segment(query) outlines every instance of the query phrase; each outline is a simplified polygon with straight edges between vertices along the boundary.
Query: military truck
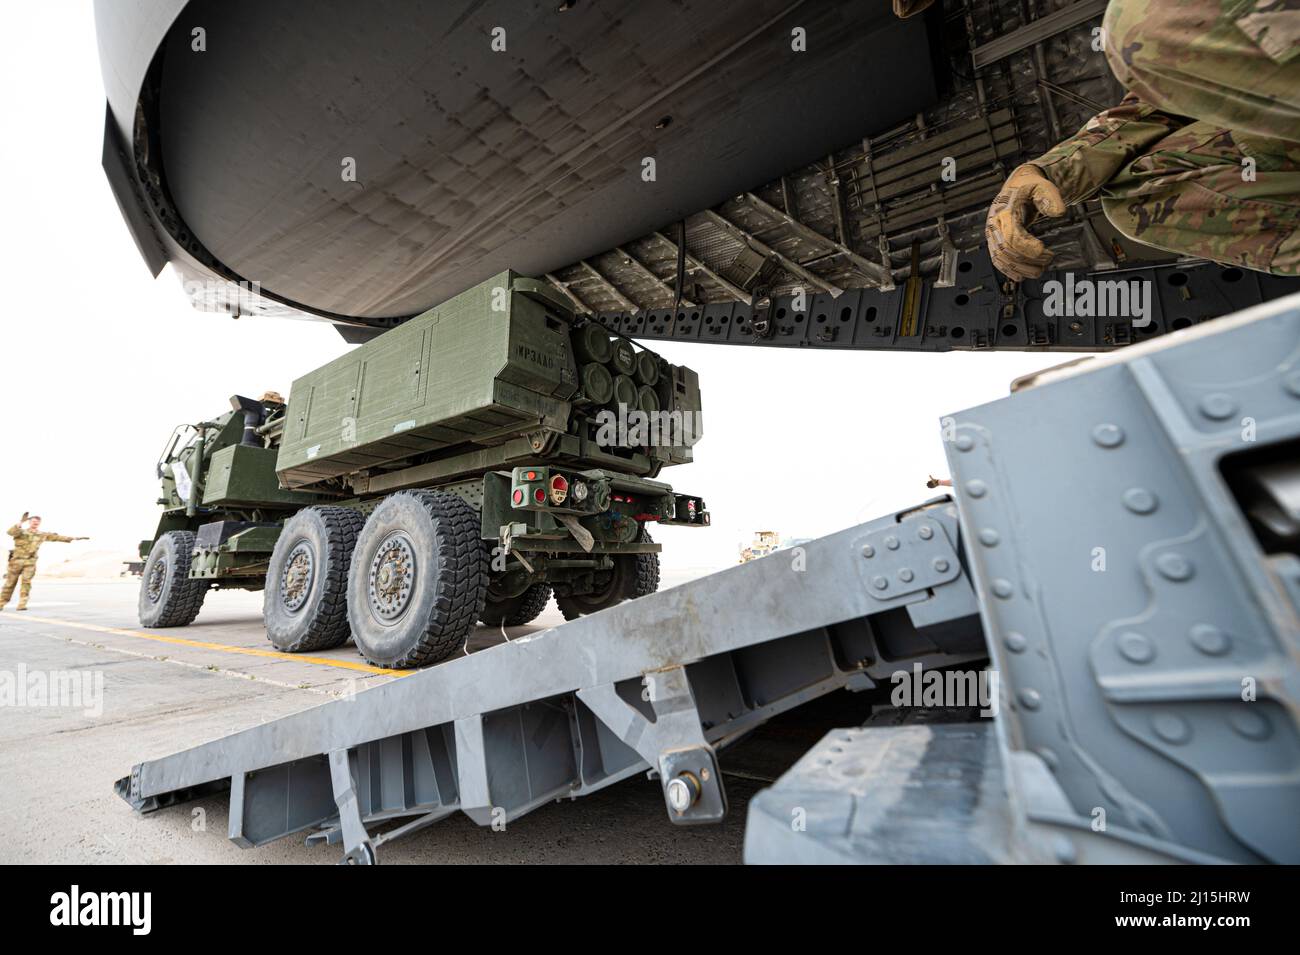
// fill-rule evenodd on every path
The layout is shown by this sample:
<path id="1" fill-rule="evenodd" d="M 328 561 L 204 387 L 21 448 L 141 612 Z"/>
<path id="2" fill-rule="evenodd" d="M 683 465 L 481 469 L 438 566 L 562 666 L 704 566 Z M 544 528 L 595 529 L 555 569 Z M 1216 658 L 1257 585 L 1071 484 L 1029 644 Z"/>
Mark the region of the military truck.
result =
<path id="1" fill-rule="evenodd" d="M 660 550 L 647 525 L 706 526 L 710 519 L 704 502 L 656 479 L 664 466 L 688 463 L 703 430 L 698 376 L 590 321 L 580 320 L 551 285 L 506 272 L 404 323 L 294 382 L 287 402 L 272 392 L 255 401 L 238 395 L 220 417 L 175 429 L 158 463 L 164 512 L 154 537 L 140 544 L 145 562 L 139 599 L 139 622 L 151 628 L 191 624 L 210 589 L 264 589 L 264 617 L 270 643 L 286 652 L 320 651 L 352 640 L 369 663 L 406 669 L 434 663 L 459 650 L 475 625 L 518 626 L 533 620 L 553 597 L 568 620 L 657 590 Z"/>

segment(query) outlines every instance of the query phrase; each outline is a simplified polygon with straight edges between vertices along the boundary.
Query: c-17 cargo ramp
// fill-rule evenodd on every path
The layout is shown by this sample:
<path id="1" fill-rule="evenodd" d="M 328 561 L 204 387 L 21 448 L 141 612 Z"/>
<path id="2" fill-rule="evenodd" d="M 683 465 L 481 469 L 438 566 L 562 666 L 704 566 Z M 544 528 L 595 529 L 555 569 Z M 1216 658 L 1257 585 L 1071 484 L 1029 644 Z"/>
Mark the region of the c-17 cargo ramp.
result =
<path id="1" fill-rule="evenodd" d="M 502 824 L 550 800 L 579 797 L 649 768 L 657 774 L 674 824 L 714 823 L 728 808 L 716 753 L 772 716 L 832 690 L 886 687 L 934 669 L 979 671 L 991 660 L 998 678 L 996 716 L 960 726 L 926 726 L 922 706 L 908 726 L 837 729 L 751 805 L 745 850 L 748 861 L 1300 861 L 1294 816 L 1300 767 L 1300 499 L 1300 298 L 1293 297 L 1037 380 L 1014 394 L 942 422 L 956 494 L 505 644 L 491 647 L 340 700 L 137 766 L 117 790 L 142 813 L 229 787 L 231 839 L 254 846 L 297 832 L 342 844 L 348 861 L 374 861 L 379 845 L 460 810 L 482 825 Z"/>

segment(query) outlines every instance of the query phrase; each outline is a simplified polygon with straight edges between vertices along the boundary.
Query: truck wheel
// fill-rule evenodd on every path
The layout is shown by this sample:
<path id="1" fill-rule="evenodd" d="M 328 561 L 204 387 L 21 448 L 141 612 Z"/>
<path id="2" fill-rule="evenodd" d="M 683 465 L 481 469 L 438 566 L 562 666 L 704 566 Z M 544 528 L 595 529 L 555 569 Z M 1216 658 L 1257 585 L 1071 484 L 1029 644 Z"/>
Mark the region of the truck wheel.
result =
<path id="1" fill-rule="evenodd" d="M 330 649 L 345 643 L 349 636 L 346 602 L 348 568 L 357 536 L 364 522 L 363 516 L 354 509 L 335 506 L 316 506 L 299 511 L 286 522 L 273 550 L 267 571 L 264 595 L 264 620 L 270 642 L 280 651 L 294 653 Z"/>
<path id="2" fill-rule="evenodd" d="M 488 577 L 488 549 L 480 534 L 480 515 L 467 503 L 454 495 L 433 491 L 401 491 L 386 497 L 370 515 L 358 538 L 348 577 L 348 616 L 355 643 L 368 662 L 386 668 L 422 667 L 447 658 L 461 648 L 484 610 Z"/>
<path id="3" fill-rule="evenodd" d="M 626 576 L 626 588 L 625 593 L 628 599 L 633 599 L 654 593 L 658 590 L 660 582 L 660 561 L 658 553 L 634 555 L 627 559 L 630 565 L 629 572 Z M 638 542 L 653 542 L 648 531 L 643 525 L 637 538 Z"/>
<path id="4" fill-rule="evenodd" d="M 138 603 L 138 620 L 143 627 L 164 628 L 190 625 L 198 615 L 209 586 L 206 580 L 192 580 L 188 578 L 195 541 L 194 533 L 187 531 L 168 531 L 155 541 L 142 572 L 142 580 Z"/>
<path id="5" fill-rule="evenodd" d="M 570 621 L 582 616 L 594 613 L 622 602 L 625 598 L 629 559 L 616 557 L 614 561 L 614 568 L 605 581 L 597 586 L 592 593 L 562 597 L 557 595 L 556 603 L 566 621 Z"/>
<path id="6" fill-rule="evenodd" d="M 480 619 L 482 623 L 488 626 L 520 626 L 530 623 L 543 611 L 551 598 L 552 592 L 550 585 L 545 583 L 538 583 L 532 585 L 516 597 L 495 600 L 489 595 Z"/>
<path id="7" fill-rule="evenodd" d="M 556 602 L 566 622 L 616 605 L 626 599 L 634 599 L 657 591 L 660 580 L 659 554 L 655 553 L 618 556 L 614 558 L 614 569 L 609 579 L 592 593 L 565 597 L 556 596 Z M 643 526 L 637 537 L 637 542 L 653 542 L 648 532 Z"/>

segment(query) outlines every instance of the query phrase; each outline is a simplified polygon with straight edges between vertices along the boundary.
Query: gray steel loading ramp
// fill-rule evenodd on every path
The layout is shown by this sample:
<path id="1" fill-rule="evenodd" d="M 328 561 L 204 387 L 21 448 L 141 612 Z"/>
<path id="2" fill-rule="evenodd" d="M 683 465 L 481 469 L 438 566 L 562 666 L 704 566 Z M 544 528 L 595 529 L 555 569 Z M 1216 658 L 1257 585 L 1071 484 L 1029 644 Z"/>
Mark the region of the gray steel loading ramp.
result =
<path id="1" fill-rule="evenodd" d="M 135 767 L 117 789 L 137 810 L 149 811 L 230 785 L 232 839 L 253 846 L 308 828 L 332 829 L 355 859 L 369 857 L 368 838 L 358 827 L 405 816 L 421 826 L 459 809 L 481 824 L 503 823 L 553 799 L 577 797 L 654 766 L 664 782 L 671 820 L 684 824 L 719 820 L 726 810 L 715 751 L 785 709 L 844 686 L 868 687 L 887 678 L 900 654 L 929 666 L 981 662 L 985 655 L 973 592 L 957 558 L 955 507 L 941 500 L 896 519 L 892 516 L 813 542 L 799 554 L 782 553 L 418 672 L 386 685 Z M 896 559 L 916 568 L 913 581 L 884 596 L 872 594 L 866 562 L 842 559 L 869 547 L 891 553 L 891 540 L 901 540 Z"/>
<path id="2" fill-rule="evenodd" d="M 230 786 L 232 839 L 253 846 L 302 830 L 343 845 L 351 861 L 371 861 L 376 846 L 459 809 L 484 826 L 507 821 L 549 800 L 580 796 L 652 767 L 659 776 L 672 822 L 715 822 L 727 809 L 715 752 L 775 714 L 837 688 L 887 684 L 897 669 L 997 665 L 1003 703 L 996 719 L 934 734 L 894 734 L 893 760 L 918 760 L 940 736 L 976 733 L 962 757 L 987 798 L 966 805 L 999 811 L 944 817 L 956 847 L 987 835 L 986 858 L 1008 860 L 1300 861 L 1294 814 L 1299 781 L 1300 501 L 1300 299 L 1293 297 L 1053 376 L 1034 387 L 943 421 L 957 501 L 934 501 L 509 644 L 495 646 L 365 692 L 136 767 L 118 791 L 141 812 Z M 904 827 L 878 826 L 859 840 L 851 802 L 847 817 L 820 828 L 828 854 L 805 842 L 798 853 L 782 851 L 751 825 L 746 849 L 751 860 L 883 861 Z M 942 772 L 904 776 L 914 812 L 943 794 Z M 806 763 L 752 803 L 751 816 L 799 786 Z M 853 796 L 871 802 L 897 776 L 895 763 L 870 776 Z M 406 825 L 373 837 L 369 830 L 394 819 Z"/>

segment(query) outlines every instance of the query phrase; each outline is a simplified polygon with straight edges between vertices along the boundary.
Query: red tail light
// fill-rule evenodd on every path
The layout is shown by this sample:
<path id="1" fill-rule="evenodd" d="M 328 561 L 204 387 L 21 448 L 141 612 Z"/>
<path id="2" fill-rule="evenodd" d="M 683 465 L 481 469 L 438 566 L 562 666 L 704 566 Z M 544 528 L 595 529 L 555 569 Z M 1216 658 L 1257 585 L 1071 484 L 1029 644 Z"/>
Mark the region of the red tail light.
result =
<path id="1" fill-rule="evenodd" d="M 550 484 L 550 497 L 553 504 L 558 505 L 563 503 L 568 496 L 569 483 L 566 478 L 561 475 L 557 474 L 552 477 Z"/>

